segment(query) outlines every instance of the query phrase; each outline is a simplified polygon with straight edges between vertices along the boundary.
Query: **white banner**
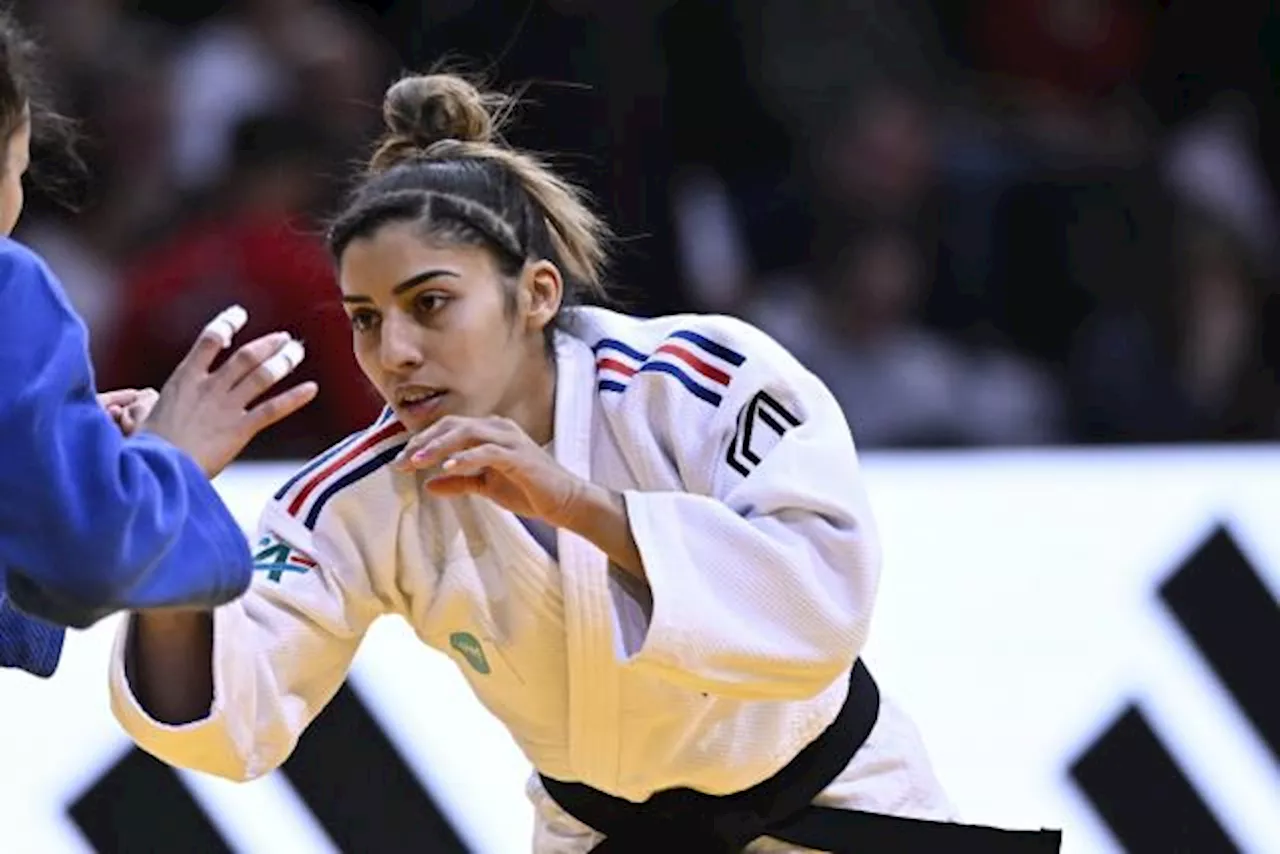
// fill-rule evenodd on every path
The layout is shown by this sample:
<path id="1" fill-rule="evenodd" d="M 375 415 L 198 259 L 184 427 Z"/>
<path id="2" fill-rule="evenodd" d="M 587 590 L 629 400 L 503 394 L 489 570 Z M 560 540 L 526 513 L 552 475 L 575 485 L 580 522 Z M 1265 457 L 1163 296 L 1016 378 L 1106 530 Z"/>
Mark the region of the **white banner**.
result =
<path id="1" fill-rule="evenodd" d="M 1140 749 L 1166 754 L 1188 797 L 1204 802 L 1206 820 L 1246 852 L 1280 852 L 1280 766 L 1274 741 L 1280 721 L 1258 716 L 1277 711 L 1278 648 L 1254 648 L 1252 657 L 1230 653 L 1280 633 L 1280 449 L 867 455 L 865 469 L 885 546 L 885 568 L 867 661 L 882 687 L 915 717 L 952 798 L 968 820 L 1005 826 L 1063 828 L 1065 852 L 1114 852 L 1128 833 L 1144 834 L 1142 799 L 1170 777 Z M 376 624 L 357 658 L 350 683 L 409 766 L 474 851 L 502 854 L 529 850 L 531 813 L 522 793 L 529 767 L 500 726 L 475 701 L 447 658 L 422 647 L 400 620 Z M 51 681 L 0 671 L 0 849 L 17 852 L 92 852 L 93 848 L 68 809 L 131 749 L 106 708 L 105 664 L 115 619 L 68 638 L 62 668 Z M 247 852 L 338 850 L 282 773 L 240 786 L 183 772 L 181 778 L 231 850 Z M 240 465 L 219 479 L 218 486 L 244 525 L 252 526 L 262 501 L 293 467 Z M 1222 607 L 1239 616 L 1238 624 L 1212 618 Z M 1207 542 L 1210 558 L 1186 562 Z M 1071 767 L 1086 753 L 1087 759 L 1077 782 Z M 1250 593 L 1249 571 L 1262 582 Z"/>

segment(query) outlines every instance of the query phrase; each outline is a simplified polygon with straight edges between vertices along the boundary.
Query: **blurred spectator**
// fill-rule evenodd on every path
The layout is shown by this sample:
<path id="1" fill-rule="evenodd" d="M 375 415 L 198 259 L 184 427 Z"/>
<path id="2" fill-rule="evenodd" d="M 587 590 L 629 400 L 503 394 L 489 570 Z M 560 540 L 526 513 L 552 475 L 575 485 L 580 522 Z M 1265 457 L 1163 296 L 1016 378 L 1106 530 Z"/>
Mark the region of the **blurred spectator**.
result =
<path id="1" fill-rule="evenodd" d="M 868 221 L 892 222 L 920 229 L 937 182 L 936 153 L 938 130 L 933 112 L 921 96 L 903 87 L 884 84 L 863 92 L 841 115 L 817 153 L 818 190 L 833 216 Z"/>
<path id="2" fill-rule="evenodd" d="M 1080 330 L 1072 363 L 1079 435 L 1095 441 L 1162 442 L 1257 440 L 1276 438 L 1280 403 L 1275 354 L 1275 304 L 1247 253 L 1228 231 L 1199 217 L 1186 224 L 1177 241 L 1178 278 L 1171 286 L 1148 288 L 1145 299 L 1107 307 L 1093 316 Z"/>
<path id="3" fill-rule="evenodd" d="M 352 119 L 353 109 L 362 108 L 366 117 L 375 92 L 380 91 L 384 71 L 371 41 L 356 27 L 353 19 L 327 0 L 233 0 L 225 12 L 198 26 L 184 44 L 174 71 L 175 160 L 179 180 L 184 188 L 201 189 L 215 182 L 227 163 L 233 130 L 241 118 L 272 110 L 313 108 L 318 132 L 339 137 L 360 121 Z M 345 133 L 347 143 L 359 142 L 358 135 L 366 126 L 361 125 L 354 134 Z"/>
<path id="4" fill-rule="evenodd" d="M 113 358 L 101 369 L 104 386 L 160 384 L 182 356 L 203 324 L 225 306 L 236 302 L 246 307 L 251 319 L 242 335 L 244 339 L 278 329 L 290 330 L 307 345 L 307 360 L 295 375 L 297 380 L 315 379 L 321 386 L 318 400 L 262 437 L 253 450 L 260 454 L 305 456 L 370 422 L 380 409 L 378 400 L 359 372 L 352 357 L 349 325 L 341 308 L 332 267 L 316 223 L 307 216 L 324 184 L 318 178 L 316 164 L 326 156 L 315 148 L 315 136 L 306 120 L 285 113 L 243 119 L 234 132 L 232 169 L 209 211 L 192 219 L 170 239 L 134 259 L 125 276 L 121 328 Z"/>
<path id="5" fill-rule="evenodd" d="M 807 3 L 801 14 L 794 0 L 748 0 L 736 3 L 736 27 L 741 33 L 749 63 L 747 71 L 765 102 L 792 129 L 798 140 L 819 140 L 832 130 L 832 105 L 856 101 L 868 90 L 892 81 L 913 90 L 935 93 L 952 75 L 953 63 L 944 51 L 935 13 L 926 0 L 849 0 Z"/>
<path id="6" fill-rule="evenodd" d="M 1150 51 L 1151 21 L 1146 0 L 981 0 L 970 5 L 972 16 L 970 26 L 976 69 L 987 73 L 989 90 L 1018 111 L 1023 128 L 1050 153 L 1058 155 L 1123 156 L 1132 152 L 1138 132 L 1124 100 L 1115 100 L 1130 89 Z"/>
<path id="7" fill-rule="evenodd" d="M 738 215 L 726 185 L 713 171 L 705 167 L 689 167 L 674 179 L 672 190 L 677 250 L 687 290 L 704 310 L 732 313 L 744 298 L 754 273 L 753 266 Z"/>
<path id="8" fill-rule="evenodd" d="M 1153 32 L 1147 0 L 976 0 L 951 13 L 965 37 L 960 43 L 973 74 L 971 97 L 953 104 L 946 134 L 940 139 L 943 198 L 940 232 L 940 276 L 927 313 L 929 320 L 957 333 L 992 328 L 1029 355 L 1052 365 L 1064 362 L 1076 327 L 1099 299 L 1140 266 L 1161 219 L 1149 202 L 1158 186 L 1148 172 L 1150 116 L 1132 84 L 1145 64 Z"/>
<path id="9" fill-rule="evenodd" d="M 20 227 L 19 236 L 39 251 L 60 274 L 69 296 L 86 321 L 95 359 L 108 357 L 120 314 L 120 268 L 131 254 L 171 224 L 178 204 L 172 171 L 169 103 L 170 91 L 170 47 L 165 30 L 120 17 L 92 32 L 111 41 L 103 43 L 85 38 L 72 66 L 63 70 L 67 85 L 59 94 L 73 105 L 71 111 L 82 119 L 83 152 L 89 168 L 89 186 L 83 189 L 83 206 L 73 212 L 36 198 Z M 111 81 L 111 97 L 101 97 L 102 81 Z"/>
<path id="10" fill-rule="evenodd" d="M 776 314 L 760 303 L 754 320 L 775 334 L 829 385 L 845 412 L 862 447 L 890 447 L 1043 443 L 1059 437 L 1059 403 L 1053 384 L 1028 364 L 1009 353 L 988 347 L 968 352 L 918 322 L 918 305 L 929 273 L 924 259 L 912 241 L 900 231 L 889 229 L 870 232 L 839 253 L 830 268 L 807 323 L 793 325 L 790 332 L 770 322 Z"/>
<path id="11" fill-rule="evenodd" d="M 1274 190 L 1267 179 L 1258 148 L 1255 110 L 1248 101 L 1233 93 L 1222 93 L 1208 109 L 1173 131 L 1167 141 L 1162 162 L 1164 178 L 1176 196 L 1185 203 L 1210 213 L 1240 238 L 1249 252 L 1268 273 L 1276 270 L 1277 252 L 1274 238 L 1280 227 L 1280 216 Z"/>

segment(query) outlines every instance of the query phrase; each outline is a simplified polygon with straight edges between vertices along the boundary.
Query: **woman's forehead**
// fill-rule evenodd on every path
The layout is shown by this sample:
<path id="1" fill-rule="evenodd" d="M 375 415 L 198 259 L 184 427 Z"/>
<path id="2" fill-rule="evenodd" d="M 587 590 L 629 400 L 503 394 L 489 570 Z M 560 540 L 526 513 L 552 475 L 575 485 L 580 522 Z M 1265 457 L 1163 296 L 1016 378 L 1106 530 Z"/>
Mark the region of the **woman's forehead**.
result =
<path id="1" fill-rule="evenodd" d="M 445 270 L 457 278 L 466 279 L 492 275 L 495 268 L 487 252 L 480 247 L 429 240 L 416 233 L 410 223 L 380 229 L 371 236 L 353 241 L 343 254 L 339 272 L 339 282 L 343 290 L 376 288 L 391 289 L 404 280 L 431 270 Z"/>

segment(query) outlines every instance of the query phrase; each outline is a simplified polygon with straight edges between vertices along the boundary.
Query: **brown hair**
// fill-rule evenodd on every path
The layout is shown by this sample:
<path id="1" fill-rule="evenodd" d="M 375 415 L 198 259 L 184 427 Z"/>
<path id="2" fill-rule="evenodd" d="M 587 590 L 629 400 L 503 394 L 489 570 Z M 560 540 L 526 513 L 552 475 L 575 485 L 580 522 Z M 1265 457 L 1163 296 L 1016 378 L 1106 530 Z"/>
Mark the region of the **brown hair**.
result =
<path id="1" fill-rule="evenodd" d="M 7 143 L 29 114 L 33 143 L 62 155 L 68 165 L 79 171 L 83 165 L 74 149 L 76 133 L 74 122 L 52 110 L 39 69 L 39 47 L 33 38 L 24 30 L 13 11 L 7 7 L 0 7 L 0 144 Z M 40 178 L 39 163 L 34 163 L 32 172 Z M 0 175 L 7 165 L 0 156 Z"/>
<path id="2" fill-rule="evenodd" d="M 388 222 L 420 222 L 426 238 L 484 246 L 491 251 L 504 275 L 516 275 L 529 260 L 549 260 L 559 268 L 565 284 L 564 304 L 572 306 L 586 298 L 606 301 L 604 275 L 607 258 L 608 226 L 591 210 L 583 190 L 556 174 L 537 156 L 511 148 L 498 135 L 518 101 L 514 96 L 482 89 L 455 73 L 405 76 L 387 90 L 382 108 L 386 131 L 340 215 L 330 225 L 327 244 L 336 261 L 353 240 L 370 235 Z"/>

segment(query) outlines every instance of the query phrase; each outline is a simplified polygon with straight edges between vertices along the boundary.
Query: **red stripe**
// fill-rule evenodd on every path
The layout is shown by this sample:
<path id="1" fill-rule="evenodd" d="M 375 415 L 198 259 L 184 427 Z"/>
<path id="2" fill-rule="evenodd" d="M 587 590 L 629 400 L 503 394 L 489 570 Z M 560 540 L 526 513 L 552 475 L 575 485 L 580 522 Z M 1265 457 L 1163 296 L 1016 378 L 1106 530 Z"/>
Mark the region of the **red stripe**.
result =
<path id="1" fill-rule="evenodd" d="M 296 515 L 309 494 L 336 471 L 376 444 L 404 430 L 399 421 L 390 423 L 358 443 L 309 479 L 291 502 L 288 509 L 289 515 Z"/>
<path id="2" fill-rule="evenodd" d="M 612 358 L 605 357 L 597 360 L 597 367 L 602 370 L 612 370 L 628 377 L 634 375 L 637 369 Z"/>
<path id="3" fill-rule="evenodd" d="M 657 353 L 667 353 L 681 360 L 709 379 L 721 385 L 728 385 L 730 377 L 726 372 L 705 362 L 687 350 L 673 343 L 666 343 L 657 348 Z"/>
<path id="4" fill-rule="evenodd" d="M 300 565 L 313 568 L 317 566 L 317 562 L 315 560 L 303 555 L 295 553 L 291 555 L 289 560 Z"/>

